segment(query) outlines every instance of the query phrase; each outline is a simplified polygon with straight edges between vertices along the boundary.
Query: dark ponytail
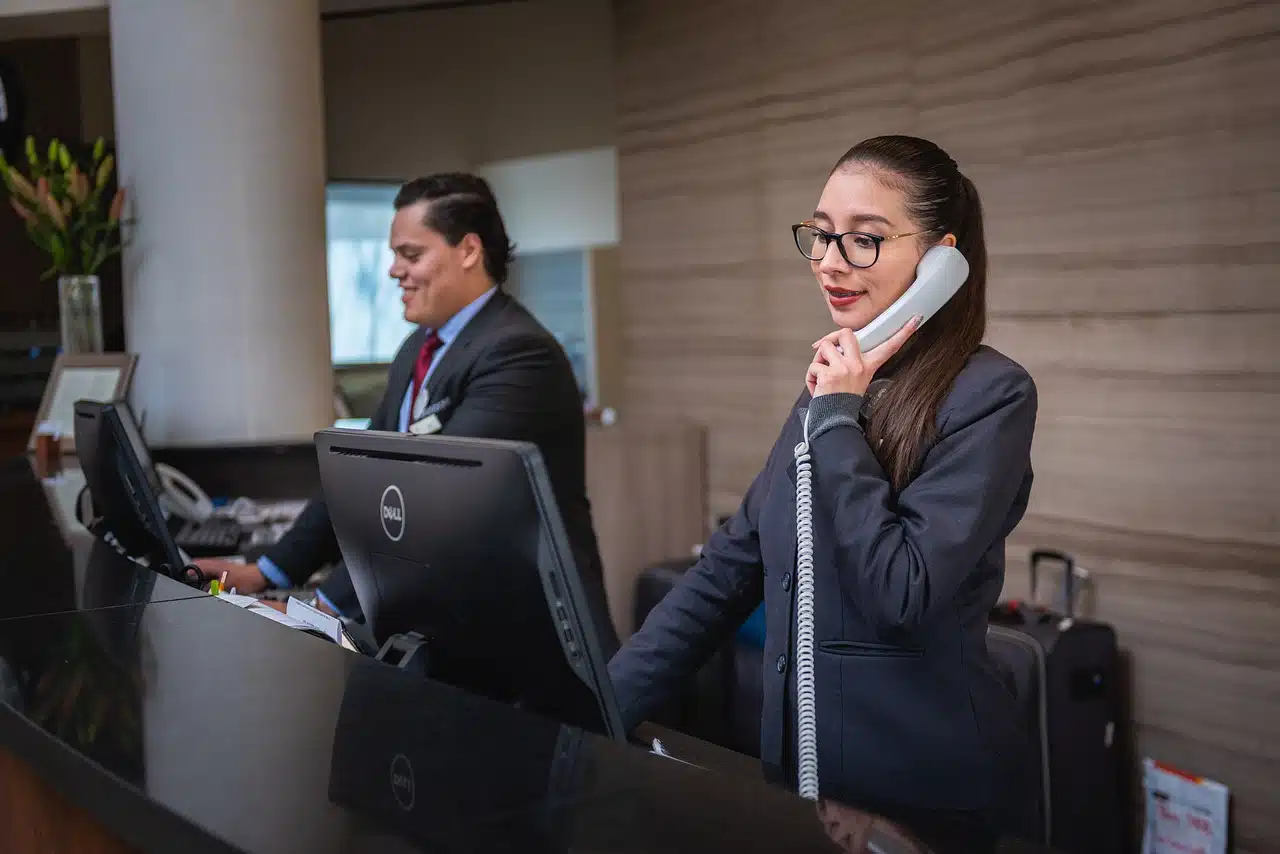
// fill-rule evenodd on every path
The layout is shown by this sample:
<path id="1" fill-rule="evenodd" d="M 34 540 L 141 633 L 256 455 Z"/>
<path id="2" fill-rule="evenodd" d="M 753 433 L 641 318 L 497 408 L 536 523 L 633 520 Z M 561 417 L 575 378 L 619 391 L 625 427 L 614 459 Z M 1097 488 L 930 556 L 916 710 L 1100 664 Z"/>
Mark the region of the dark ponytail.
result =
<path id="1" fill-rule="evenodd" d="M 905 488 L 915 476 L 930 445 L 936 440 L 938 411 L 953 382 L 985 335 L 987 258 L 981 199 L 974 184 L 960 172 L 954 159 L 932 142 L 911 136 L 882 136 L 863 141 L 844 154 L 832 172 L 863 167 L 906 195 L 907 212 L 924 232 L 919 238 L 923 247 L 931 246 L 950 232 L 971 267 L 968 279 L 952 299 L 911 337 L 905 347 L 885 366 L 893 375 L 893 381 L 873 405 L 867 431 L 869 442 L 897 492 Z"/>

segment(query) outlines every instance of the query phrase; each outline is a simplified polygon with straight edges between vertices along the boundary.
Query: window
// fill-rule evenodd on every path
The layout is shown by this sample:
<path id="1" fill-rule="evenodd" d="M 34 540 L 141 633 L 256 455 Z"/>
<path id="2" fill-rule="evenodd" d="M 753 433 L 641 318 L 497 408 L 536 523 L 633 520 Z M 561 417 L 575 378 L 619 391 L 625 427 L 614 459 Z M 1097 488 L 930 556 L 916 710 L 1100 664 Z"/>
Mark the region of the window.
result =
<path id="1" fill-rule="evenodd" d="M 403 320 L 399 288 L 387 275 L 393 259 L 388 243 L 390 228 L 394 214 L 393 201 L 399 186 L 387 184 L 331 183 L 326 189 L 327 264 L 331 331 L 331 354 L 334 365 L 346 365 L 390 362 L 399 346 L 414 326 Z"/>
<path id="2" fill-rule="evenodd" d="M 588 308 L 587 301 L 587 254 L 585 250 L 570 249 L 516 254 L 510 268 L 508 291 L 521 303 L 556 337 L 568 356 L 583 397 L 591 398 L 587 344 Z"/>

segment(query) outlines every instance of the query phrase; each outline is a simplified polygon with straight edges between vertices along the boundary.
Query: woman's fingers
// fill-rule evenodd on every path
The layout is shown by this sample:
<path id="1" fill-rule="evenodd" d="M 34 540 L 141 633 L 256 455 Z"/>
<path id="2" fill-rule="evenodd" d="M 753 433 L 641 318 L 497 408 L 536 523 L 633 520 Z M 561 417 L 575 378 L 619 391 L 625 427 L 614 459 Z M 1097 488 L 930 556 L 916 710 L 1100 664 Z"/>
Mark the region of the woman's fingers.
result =
<path id="1" fill-rule="evenodd" d="M 817 357 L 829 365 L 835 365 L 840 363 L 845 355 L 839 350 L 836 342 L 831 341 L 824 339 L 820 344 L 818 350 Z"/>
<path id="2" fill-rule="evenodd" d="M 838 329 L 821 337 L 812 344 L 812 348 L 816 350 L 825 341 L 830 341 L 833 343 L 838 343 L 838 338 L 842 330 Z"/>
<path id="3" fill-rule="evenodd" d="M 842 328 L 836 332 L 839 347 L 843 354 L 848 358 L 860 360 L 862 355 L 859 344 L 853 331 L 847 328 Z"/>

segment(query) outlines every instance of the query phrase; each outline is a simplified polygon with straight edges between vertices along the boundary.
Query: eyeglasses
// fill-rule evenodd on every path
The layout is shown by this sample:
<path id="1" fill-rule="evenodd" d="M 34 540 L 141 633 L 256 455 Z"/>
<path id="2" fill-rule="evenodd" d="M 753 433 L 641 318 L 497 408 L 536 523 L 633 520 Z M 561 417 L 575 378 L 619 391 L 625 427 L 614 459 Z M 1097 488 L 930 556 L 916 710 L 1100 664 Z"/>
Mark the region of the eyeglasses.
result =
<path id="1" fill-rule="evenodd" d="M 878 235 L 856 231 L 833 233 L 822 230 L 809 221 L 791 226 L 798 250 L 810 261 L 823 260 L 831 242 L 835 241 L 844 260 L 855 268 L 867 268 L 873 266 L 879 258 L 881 244 L 887 241 L 923 234 L 925 230 L 888 236 Z"/>

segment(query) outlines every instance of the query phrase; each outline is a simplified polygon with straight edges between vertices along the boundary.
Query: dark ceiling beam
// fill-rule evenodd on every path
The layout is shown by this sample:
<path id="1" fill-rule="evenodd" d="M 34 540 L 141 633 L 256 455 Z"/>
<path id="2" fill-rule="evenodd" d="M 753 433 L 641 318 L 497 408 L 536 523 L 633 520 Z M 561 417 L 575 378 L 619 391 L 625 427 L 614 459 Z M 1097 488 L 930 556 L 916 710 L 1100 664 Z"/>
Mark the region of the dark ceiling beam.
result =
<path id="1" fill-rule="evenodd" d="M 527 0 L 433 0 L 426 0 L 426 2 L 403 4 L 321 13 L 321 21 L 351 20 L 427 11 L 439 11 L 467 7 L 477 7 L 508 4 L 519 2 L 527 2 Z"/>

